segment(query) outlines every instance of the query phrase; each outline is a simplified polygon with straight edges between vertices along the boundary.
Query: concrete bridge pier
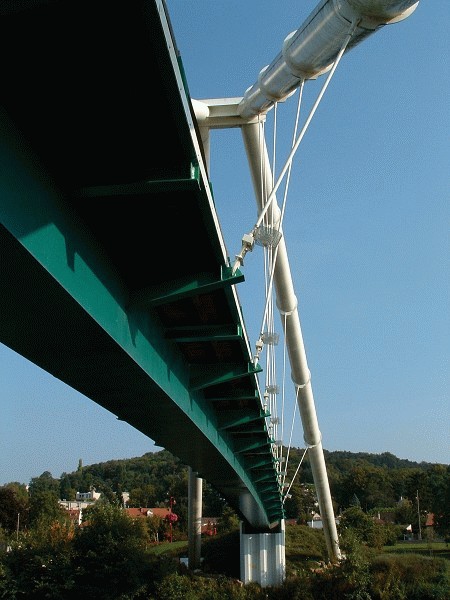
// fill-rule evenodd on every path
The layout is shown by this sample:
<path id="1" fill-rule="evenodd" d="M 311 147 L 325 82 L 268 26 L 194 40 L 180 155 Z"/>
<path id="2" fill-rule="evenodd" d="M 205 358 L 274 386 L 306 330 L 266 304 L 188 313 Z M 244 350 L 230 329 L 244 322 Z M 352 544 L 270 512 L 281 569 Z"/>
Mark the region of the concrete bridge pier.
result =
<path id="1" fill-rule="evenodd" d="M 196 473 L 189 466 L 188 473 L 188 568 L 193 571 L 200 568 L 201 558 L 201 531 L 202 509 L 202 479 L 198 477 Z"/>
<path id="2" fill-rule="evenodd" d="M 241 522 L 240 543 L 240 562 L 241 580 L 245 584 L 252 582 L 259 583 L 262 587 L 282 585 L 285 579 L 286 564 L 285 559 L 285 522 L 283 518 L 277 528 L 272 532 L 259 532 L 250 530 L 250 528 Z"/>

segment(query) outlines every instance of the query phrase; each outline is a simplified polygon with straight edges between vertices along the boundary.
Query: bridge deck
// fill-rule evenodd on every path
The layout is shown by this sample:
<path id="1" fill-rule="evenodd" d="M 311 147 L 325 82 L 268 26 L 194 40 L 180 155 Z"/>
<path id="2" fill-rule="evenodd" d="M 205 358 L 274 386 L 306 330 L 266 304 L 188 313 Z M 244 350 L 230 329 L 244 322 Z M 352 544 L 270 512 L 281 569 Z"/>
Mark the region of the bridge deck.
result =
<path id="1" fill-rule="evenodd" d="M 0 45 L 4 58 L 0 119 L 1 194 L 0 207 L 0 341 L 127 422 L 178 457 L 214 486 L 250 525 L 261 528 L 276 524 L 282 516 L 282 505 L 257 381 L 234 284 L 244 280 L 239 271 L 232 276 L 201 154 L 182 69 L 163 4 L 158 0 L 126 0 L 114 2 L 67 0 L 55 2 L 32 0 L 26 3 L 0 5 Z"/>

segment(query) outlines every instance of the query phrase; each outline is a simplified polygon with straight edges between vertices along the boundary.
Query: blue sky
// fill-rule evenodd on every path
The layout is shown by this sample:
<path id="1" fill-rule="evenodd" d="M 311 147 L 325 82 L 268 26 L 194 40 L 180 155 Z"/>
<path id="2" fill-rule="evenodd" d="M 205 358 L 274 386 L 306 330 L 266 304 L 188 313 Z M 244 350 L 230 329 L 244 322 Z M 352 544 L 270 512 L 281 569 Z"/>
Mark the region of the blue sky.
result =
<path id="1" fill-rule="evenodd" d="M 283 225 L 324 449 L 377 453 L 387 452 L 415 461 L 450 463 L 450 302 L 449 234 L 450 214 L 450 46 L 448 42 L 449 0 L 421 1 L 413 14 L 402 22 L 386 26 L 343 57 L 294 159 Z M 48 470 L 56 477 L 76 469 L 79 458 L 86 464 L 141 455 L 158 448 L 147 437 L 0 344 L 0 398 L 2 409 L 0 424 L 0 484 L 12 481 L 26 482 Z M 313 1 L 166 0 L 192 98 L 240 97 L 280 50 L 285 36 L 299 27 L 318 2 Z M 256 205 L 240 131 L 236 129 L 211 132 L 211 176 L 217 210 L 230 257 L 239 251 L 242 237 L 256 223 Z M 237 287 L 251 344 L 258 338 L 264 304 L 262 294 L 262 249 L 257 247 L 246 258 L 243 269 L 246 280 Z M 280 170 L 290 150 L 296 96 L 278 106 L 277 164 Z M 304 121 L 326 78 L 305 84 L 302 113 Z M 303 448 L 303 431 L 297 414 L 293 432 L 292 445 Z"/>

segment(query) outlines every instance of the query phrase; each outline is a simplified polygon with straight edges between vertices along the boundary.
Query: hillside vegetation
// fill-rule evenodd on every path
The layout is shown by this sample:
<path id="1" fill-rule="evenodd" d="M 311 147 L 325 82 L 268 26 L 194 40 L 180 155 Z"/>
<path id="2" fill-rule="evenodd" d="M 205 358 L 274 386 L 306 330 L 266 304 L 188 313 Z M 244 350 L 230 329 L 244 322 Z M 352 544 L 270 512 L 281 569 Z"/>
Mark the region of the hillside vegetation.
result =
<path id="1" fill-rule="evenodd" d="M 80 461 L 76 470 L 56 478 L 46 472 L 32 479 L 29 486 L 12 482 L 0 488 L 0 598 L 11 600 L 22 598 L 49 598 L 71 600 L 82 596 L 110 600 L 322 600 L 449 600 L 448 549 L 445 541 L 438 542 L 438 536 L 449 538 L 450 482 L 449 466 L 399 460 L 390 454 L 374 455 L 362 453 L 326 452 L 331 491 L 339 521 L 338 528 L 343 560 L 334 566 L 328 562 L 323 531 L 305 525 L 317 508 L 309 461 L 305 460 L 290 490 L 291 498 L 286 501 L 286 579 L 282 586 L 263 589 L 256 584 L 239 583 L 239 517 L 205 481 L 203 487 L 203 515 L 217 518 L 217 535 L 202 538 L 202 571 L 194 574 L 178 560 L 187 554 L 187 497 L 188 469 L 165 450 L 140 457 L 85 466 Z M 123 492 L 129 492 L 129 505 L 137 507 L 167 507 L 170 499 L 178 518 L 173 524 L 173 543 L 166 542 L 169 523 L 153 518 L 132 518 L 123 508 Z M 86 492 L 95 488 L 102 496 L 83 512 L 83 527 L 76 526 L 60 504 L 61 500 L 74 500 L 77 492 Z M 301 450 L 291 449 L 288 476 L 292 477 L 302 455 Z M 423 542 L 403 540 L 411 528 L 423 535 Z M 434 528 L 427 525 L 427 514 L 434 512 L 436 522 Z"/>

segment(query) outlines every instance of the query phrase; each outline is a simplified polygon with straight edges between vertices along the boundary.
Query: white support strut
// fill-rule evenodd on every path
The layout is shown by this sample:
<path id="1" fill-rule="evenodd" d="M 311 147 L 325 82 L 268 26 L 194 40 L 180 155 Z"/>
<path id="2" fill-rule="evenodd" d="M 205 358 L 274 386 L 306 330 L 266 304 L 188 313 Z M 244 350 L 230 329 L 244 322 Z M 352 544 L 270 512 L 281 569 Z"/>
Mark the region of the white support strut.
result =
<path id="1" fill-rule="evenodd" d="M 280 311 L 290 363 L 292 379 L 297 389 L 297 399 L 303 427 L 305 442 L 309 448 L 309 457 L 321 514 L 328 553 L 332 561 L 340 560 L 340 552 L 332 502 L 323 452 L 321 435 L 318 424 L 309 372 L 294 289 L 284 237 L 278 243 L 274 277 L 277 307 Z M 263 204 L 260 200 L 263 196 L 263 190 L 271 189 L 272 179 L 270 163 L 265 144 L 261 142 L 260 124 L 247 124 L 241 128 L 252 177 L 256 197 L 259 203 L 258 210 L 262 212 Z M 275 227 L 281 213 L 275 198 L 270 205 L 271 218 Z"/>

